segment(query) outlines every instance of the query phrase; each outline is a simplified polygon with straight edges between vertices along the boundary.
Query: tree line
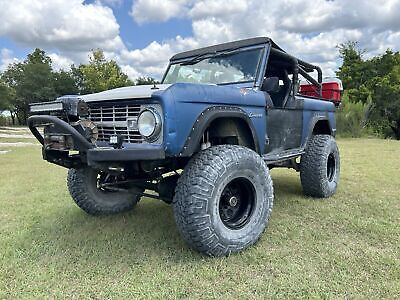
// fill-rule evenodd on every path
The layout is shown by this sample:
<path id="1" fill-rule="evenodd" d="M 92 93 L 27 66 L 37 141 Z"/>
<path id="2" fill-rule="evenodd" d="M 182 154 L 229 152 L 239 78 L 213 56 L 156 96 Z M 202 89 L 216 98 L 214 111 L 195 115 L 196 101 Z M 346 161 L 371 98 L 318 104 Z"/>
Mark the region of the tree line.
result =
<path id="1" fill-rule="evenodd" d="M 388 50 L 383 54 L 368 58 L 364 57 L 366 52 L 360 48 L 357 42 L 350 41 L 339 46 L 339 52 L 343 62 L 336 75 L 342 80 L 345 91 L 341 109 L 339 111 L 337 120 L 339 133 L 356 137 L 367 134 L 371 134 L 386 137 L 391 137 L 400 140 L 400 53 Z"/>
<path id="2" fill-rule="evenodd" d="M 30 103 L 51 101 L 60 96 L 70 94 L 84 94 L 93 93 L 115 88 L 134 85 L 152 84 L 157 82 L 151 77 L 140 77 L 133 82 L 128 77 L 114 60 L 107 60 L 102 50 L 93 50 L 90 55 L 88 64 L 72 65 L 70 71 L 52 69 L 52 60 L 42 49 L 35 49 L 32 53 L 28 54 L 26 58 L 23 62 L 16 63 L 9 65 L 5 71 L 0 74 L 0 113 L 6 110 L 10 112 L 10 116 L 13 124 L 25 125 L 29 114 L 28 107 Z"/>

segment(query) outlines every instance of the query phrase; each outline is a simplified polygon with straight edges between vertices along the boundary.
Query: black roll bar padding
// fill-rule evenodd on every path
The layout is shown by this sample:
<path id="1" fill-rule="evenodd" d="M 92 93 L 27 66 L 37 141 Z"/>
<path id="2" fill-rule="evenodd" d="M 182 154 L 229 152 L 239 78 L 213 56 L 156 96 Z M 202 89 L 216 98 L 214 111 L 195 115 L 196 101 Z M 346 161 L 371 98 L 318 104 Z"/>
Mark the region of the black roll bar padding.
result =
<path id="1" fill-rule="evenodd" d="M 310 64 L 301 60 L 299 60 L 299 63 L 302 68 L 307 72 L 311 72 L 315 70 L 318 72 L 318 83 L 322 83 L 322 71 L 320 67 Z"/>
<path id="2" fill-rule="evenodd" d="M 283 59 L 291 61 L 293 64 L 293 81 L 295 84 L 298 80 L 298 74 L 300 74 L 318 88 L 318 92 L 322 97 L 322 71 L 320 67 L 311 64 L 304 61 L 300 60 L 285 52 L 281 50 L 275 48 L 271 48 L 271 54 L 279 58 L 283 58 Z M 312 72 L 316 70 L 318 74 L 318 80 L 316 80 L 307 73 Z"/>
<path id="3" fill-rule="evenodd" d="M 293 73 L 293 85 L 292 83 L 293 87 L 292 86 L 293 90 L 293 96 L 295 96 L 297 92 L 298 79 L 298 75 L 300 70 L 299 65 L 297 61 L 297 59 L 296 58 L 296 62 L 294 66 Z"/>
<path id="4" fill-rule="evenodd" d="M 299 73 L 306 79 L 310 82 L 317 87 L 319 93 L 321 97 L 322 95 L 322 85 L 321 83 L 317 81 L 305 71 L 301 68 L 299 68 Z M 321 81 L 322 83 L 322 78 Z"/>
<path id="5" fill-rule="evenodd" d="M 69 124 L 55 116 L 43 115 L 36 115 L 28 118 L 28 127 L 32 133 L 43 146 L 44 144 L 44 138 L 39 132 L 36 127 L 45 125 L 49 124 L 53 124 L 60 129 L 65 133 L 69 134 L 73 137 L 74 143 L 77 147 L 79 151 L 86 151 L 95 147 L 88 141 L 74 128 Z"/>
<path id="6" fill-rule="evenodd" d="M 299 73 L 317 87 L 318 92 L 321 97 L 322 97 L 322 71 L 320 67 L 310 64 L 301 60 L 299 60 L 300 70 L 303 71 Z M 318 81 L 317 81 L 307 73 L 316 70 L 318 74 Z"/>

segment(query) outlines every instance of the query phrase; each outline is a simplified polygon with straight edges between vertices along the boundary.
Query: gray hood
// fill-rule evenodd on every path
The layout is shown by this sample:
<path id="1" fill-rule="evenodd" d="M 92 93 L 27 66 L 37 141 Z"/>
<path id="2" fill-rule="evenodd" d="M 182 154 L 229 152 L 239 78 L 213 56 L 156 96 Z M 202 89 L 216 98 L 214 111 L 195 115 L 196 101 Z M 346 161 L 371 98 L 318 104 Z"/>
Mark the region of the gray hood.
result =
<path id="1" fill-rule="evenodd" d="M 154 85 L 149 85 L 133 86 L 125 87 L 114 89 L 92 94 L 82 95 L 78 97 L 86 102 L 101 101 L 109 100 L 132 99 L 139 99 L 150 98 L 154 92 L 162 91 L 168 88 L 171 84 L 156 84 L 157 89 L 154 89 Z"/>

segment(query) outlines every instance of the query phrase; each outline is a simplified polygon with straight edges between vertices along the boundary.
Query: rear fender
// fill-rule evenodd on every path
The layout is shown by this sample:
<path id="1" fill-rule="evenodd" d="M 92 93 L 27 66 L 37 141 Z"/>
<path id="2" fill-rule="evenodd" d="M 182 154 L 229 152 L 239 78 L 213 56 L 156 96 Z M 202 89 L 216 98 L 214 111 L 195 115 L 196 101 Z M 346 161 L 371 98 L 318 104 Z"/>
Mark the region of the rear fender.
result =
<path id="1" fill-rule="evenodd" d="M 302 147 L 305 148 L 308 142 L 313 135 L 318 134 L 327 134 L 335 137 L 336 133 L 335 118 L 334 113 L 330 112 L 313 112 L 306 112 L 311 115 L 308 116 L 309 122 L 304 122 L 303 134 L 303 138 Z"/>

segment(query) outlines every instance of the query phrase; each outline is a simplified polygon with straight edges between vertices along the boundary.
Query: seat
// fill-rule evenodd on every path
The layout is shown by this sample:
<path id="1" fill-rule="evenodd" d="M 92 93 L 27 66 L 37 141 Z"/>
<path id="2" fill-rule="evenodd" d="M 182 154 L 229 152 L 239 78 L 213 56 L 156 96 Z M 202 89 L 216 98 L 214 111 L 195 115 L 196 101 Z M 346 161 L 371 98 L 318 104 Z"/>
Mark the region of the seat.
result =
<path id="1" fill-rule="evenodd" d="M 283 86 L 280 86 L 280 90 L 276 93 L 272 93 L 270 94 L 274 105 L 276 107 L 283 107 L 286 102 L 286 100 L 290 94 L 292 83 L 290 79 L 286 70 L 284 70 L 281 75 L 280 78 L 283 82 Z"/>
<path id="2" fill-rule="evenodd" d="M 265 92 L 266 104 L 267 108 L 275 107 L 274 106 L 274 104 L 271 97 L 272 97 L 272 95 L 279 92 L 280 90 L 279 82 L 279 78 L 277 77 L 268 77 L 264 78 L 261 88 L 262 91 Z"/>

